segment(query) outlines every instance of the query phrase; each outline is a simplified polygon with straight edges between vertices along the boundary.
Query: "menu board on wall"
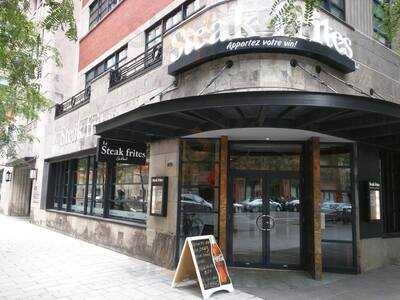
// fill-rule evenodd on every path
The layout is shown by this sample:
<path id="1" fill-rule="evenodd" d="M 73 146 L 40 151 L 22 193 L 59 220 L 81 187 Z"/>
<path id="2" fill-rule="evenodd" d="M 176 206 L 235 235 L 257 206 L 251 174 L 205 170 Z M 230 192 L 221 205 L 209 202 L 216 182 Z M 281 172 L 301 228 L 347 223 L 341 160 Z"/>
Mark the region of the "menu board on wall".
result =
<path id="1" fill-rule="evenodd" d="M 210 235 L 205 236 L 199 236 L 186 238 L 185 242 L 174 278 L 173 280 L 172 287 L 176 287 L 178 283 L 196 277 L 199 283 L 204 300 L 208 298 L 217 291 L 221 290 L 225 290 L 229 292 L 233 292 L 233 287 L 223 255 L 216 241 L 214 236 Z"/>
<path id="2" fill-rule="evenodd" d="M 369 206 L 369 219 L 373 221 L 379 220 L 381 219 L 380 200 L 380 183 L 376 182 L 368 182 Z"/>

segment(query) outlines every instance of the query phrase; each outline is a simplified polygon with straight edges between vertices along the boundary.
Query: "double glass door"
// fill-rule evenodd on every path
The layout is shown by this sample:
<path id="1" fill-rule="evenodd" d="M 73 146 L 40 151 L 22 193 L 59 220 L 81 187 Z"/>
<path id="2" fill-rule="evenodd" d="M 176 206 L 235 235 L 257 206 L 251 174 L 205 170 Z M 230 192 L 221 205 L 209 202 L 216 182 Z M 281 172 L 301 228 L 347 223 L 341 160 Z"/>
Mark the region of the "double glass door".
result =
<path id="1" fill-rule="evenodd" d="M 232 266 L 257 267 L 299 268 L 301 264 L 300 255 L 301 251 L 300 200 L 300 185 L 298 172 L 233 171 L 231 174 L 230 207 L 229 225 L 231 238 L 230 255 L 230 261 Z"/>

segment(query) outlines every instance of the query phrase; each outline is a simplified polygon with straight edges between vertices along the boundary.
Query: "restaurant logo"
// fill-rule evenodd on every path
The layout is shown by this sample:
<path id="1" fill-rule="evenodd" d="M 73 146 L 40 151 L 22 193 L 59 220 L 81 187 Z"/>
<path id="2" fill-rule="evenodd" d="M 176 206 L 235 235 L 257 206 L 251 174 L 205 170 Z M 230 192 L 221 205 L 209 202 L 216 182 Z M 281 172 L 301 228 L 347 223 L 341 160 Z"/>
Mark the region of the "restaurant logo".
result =
<path id="1" fill-rule="evenodd" d="M 132 142 L 116 140 L 100 138 L 98 142 L 98 150 L 97 148 L 98 161 L 102 162 L 113 161 L 120 163 L 132 164 L 143 165 L 146 163 L 146 144 L 142 143 L 132 143 Z"/>
<path id="2" fill-rule="evenodd" d="M 172 37 L 172 50 L 170 56 L 171 62 L 175 62 L 184 55 L 188 55 L 192 52 L 200 49 L 205 46 L 236 39 L 258 37 L 284 37 L 283 29 L 273 30 L 274 29 L 259 31 L 260 25 L 252 19 L 246 19 L 240 14 L 236 14 L 235 18 L 231 22 L 222 20 L 217 20 L 214 22 L 201 27 L 197 29 L 188 28 L 177 31 Z M 343 34 L 335 30 L 331 27 L 328 19 L 321 19 L 320 14 L 316 12 L 311 27 L 303 27 L 293 37 L 315 42 L 326 46 L 335 50 L 340 54 L 353 59 L 352 41 Z"/>

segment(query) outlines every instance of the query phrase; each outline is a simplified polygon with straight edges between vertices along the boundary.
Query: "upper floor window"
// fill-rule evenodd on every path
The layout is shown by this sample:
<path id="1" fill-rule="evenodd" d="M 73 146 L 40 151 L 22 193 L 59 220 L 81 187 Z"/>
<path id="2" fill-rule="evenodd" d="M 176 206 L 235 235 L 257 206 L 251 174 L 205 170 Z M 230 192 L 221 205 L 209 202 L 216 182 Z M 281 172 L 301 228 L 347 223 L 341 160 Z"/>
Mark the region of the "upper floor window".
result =
<path id="1" fill-rule="evenodd" d="M 203 0 L 193 0 L 185 3 L 180 6 L 175 10 L 171 13 L 165 17 L 156 24 L 146 31 L 146 49 L 149 49 L 162 42 L 162 38 L 163 34 L 183 21 L 198 11 L 203 7 L 204 7 Z"/>
<path id="2" fill-rule="evenodd" d="M 383 27 L 384 17 L 384 13 L 383 8 L 381 2 L 381 0 L 373 0 L 373 24 L 374 38 L 378 40 L 380 42 L 388 47 L 390 47 L 390 42 L 388 39 L 387 34 L 384 29 Z"/>
<path id="3" fill-rule="evenodd" d="M 90 10 L 89 25 L 89 29 L 90 29 L 99 22 L 106 16 L 109 11 L 111 11 L 120 0 L 96 0 L 90 5 L 89 10 Z"/>
<path id="4" fill-rule="evenodd" d="M 85 79 L 86 85 L 88 85 L 96 78 L 102 74 L 110 69 L 117 67 L 123 64 L 127 57 L 127 46 L 124 46 L 91 69 L 85 74 Z"/>
<path id="5" fill-rule="evenodd" d="M 321 4 L 322 8 L 323 8 L 328 11 L 333 15 L 338 18 L 342 20 L 345 20 L 345 0 L 322 0 Z"/>

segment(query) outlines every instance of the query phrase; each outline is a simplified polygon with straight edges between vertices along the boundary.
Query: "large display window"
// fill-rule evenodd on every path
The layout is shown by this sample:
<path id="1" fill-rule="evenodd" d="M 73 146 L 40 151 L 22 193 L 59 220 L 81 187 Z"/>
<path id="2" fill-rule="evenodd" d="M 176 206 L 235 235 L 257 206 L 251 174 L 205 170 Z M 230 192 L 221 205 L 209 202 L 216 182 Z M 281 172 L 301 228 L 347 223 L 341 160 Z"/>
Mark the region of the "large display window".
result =
<path id="1" fill-rule="evenodd" d="M 48 202 L 47 208 L 88 215 L 92 215 L 101 217 L 143 222 L 147 219 L 148 177 L 149 168 L 148 164 L 142 166 L 117 163 L 108 163 L 98 162 L 94 156 L 86 156 L 53 163 L 49 166 L 51 171 L 50 177 L 49 192 L 50 198 Z"/>
<path id="2" fill-rule="evenodd" d="M 212 234 L 218 238 L 218 217 L 219 195 L 219 155 L 219 141 L 207 139 L 186 139 L 181 141 L 180 193 L 179 213 L 180 219 L 180 244 L 181 248 L 186 237 L 201 235 Z"/>

